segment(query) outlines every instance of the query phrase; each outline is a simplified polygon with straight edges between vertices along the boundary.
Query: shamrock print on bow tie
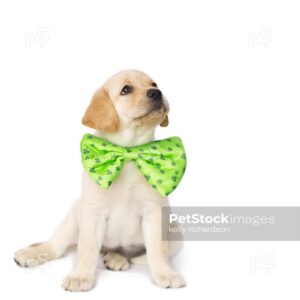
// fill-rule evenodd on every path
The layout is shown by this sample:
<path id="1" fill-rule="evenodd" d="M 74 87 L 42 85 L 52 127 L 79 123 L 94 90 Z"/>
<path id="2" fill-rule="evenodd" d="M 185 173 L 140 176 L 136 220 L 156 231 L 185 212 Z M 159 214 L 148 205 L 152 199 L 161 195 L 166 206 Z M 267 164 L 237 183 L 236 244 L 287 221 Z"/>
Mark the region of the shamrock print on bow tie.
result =
<path id="1" fill-rule="evenodd" d="M 89 134 L 85 134 L 81 141 L 81 151 L 82 161 L 84 168 L 89 174 L 102 188 L 107 189 L 119 175 L 125 162 L 134 161 L 136 166 L 149 184 L 159 193 L 163 196 L 167 196 L 177 187 L 184 174 L 186 166 L 186 156 L 184 147 L 179 137 L 173 137 L 155 141 L 135 147 L 124 147 L 116 145 L 96 136 Z"/>

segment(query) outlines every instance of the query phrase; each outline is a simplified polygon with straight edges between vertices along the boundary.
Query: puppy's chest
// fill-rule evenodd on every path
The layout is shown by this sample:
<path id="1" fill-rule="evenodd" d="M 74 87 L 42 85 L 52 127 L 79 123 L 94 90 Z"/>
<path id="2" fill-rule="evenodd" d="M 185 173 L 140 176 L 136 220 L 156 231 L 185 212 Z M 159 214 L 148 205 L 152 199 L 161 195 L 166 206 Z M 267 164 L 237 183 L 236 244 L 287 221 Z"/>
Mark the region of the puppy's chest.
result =
<path id="1" fill-rule="evenodd" d="M 144 184 L 144 179 L 136 167 L 133 163 L 127 163 L 118 177 L 111 187 L 111 201 L 107 221 L 107 229 L 104 244 L 111 248 L 120 246 L 127 248 L 129 245 L 142 244 L 143 240 L 141 230 L 141 215 L 146 203 L 144 201 L 143 197 L 140 197 L 141 189 L 148 189 Z"/>
<path id="2" fill-rule="evenodd" d="M 124 166 L 117 178 L 113 182 L 111 186 L 107 189 L 103 189 L 94 182 L 87 173 L 84 173 L 84 190 L 86 191 L 85 196 L 90 196 L 94 204 L 100 207 L 100 211 L 105 213 L 106 223 L 106 233 L 104 241 L 104 247 L 111 248 L 122 247 L 126 248 L 132 245 L 138 245 L 143 244 L 142 228 L 141 223 L 143 213 L 151 201 L 156 199 L 159 195 L 155 193 L 133 162 L 127 162 Z"/>
<path id="3" fill-rule="evenodd" d="M 125 248 L 131 245 L 139 244 L 143 244 L 142 231 L 141 232 L 142 224 L 142 220 L 141 215 L 139 211 L 136 207 L 132 206 L 126 206 L 121 204 L 119 205 L 115 205 L 108 215 L 106 222 L 106 232 L 104 241 L 104 245 L 110 248 L 115 248 L 120 246 Z"/>
<path id="4" fill-rule="evenodd" d="M 122 207 L 124 213 L 130 209 L 139 210 L 143 208 L 147 203 L 146 199 L 148 194 L 152 192 L 151 187 L 146 181 L 145 179 L 133 162 L 128 162 L 124 164 L 124 165 L 120 173 L 109 188 L 105 190 L 98 186 L 97 189 L 97 193 L 100 197 L 100 201 L 105 207 L 109 209 L 110 213 L 117 211 Z"/>

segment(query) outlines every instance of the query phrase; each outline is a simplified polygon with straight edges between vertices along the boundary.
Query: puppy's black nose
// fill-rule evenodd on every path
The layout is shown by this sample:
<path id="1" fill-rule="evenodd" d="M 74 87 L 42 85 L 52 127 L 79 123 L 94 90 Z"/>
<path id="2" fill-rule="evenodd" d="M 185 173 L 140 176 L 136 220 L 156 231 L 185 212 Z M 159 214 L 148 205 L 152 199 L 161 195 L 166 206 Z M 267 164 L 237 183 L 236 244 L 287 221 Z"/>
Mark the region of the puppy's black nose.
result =
<path id="1" fill-rule="evenodd" d="M 148 97 L 154 100 L 162 100 L 162 92 L 158 89 L 149 89 L 147 92 L 147 97 Z"/>

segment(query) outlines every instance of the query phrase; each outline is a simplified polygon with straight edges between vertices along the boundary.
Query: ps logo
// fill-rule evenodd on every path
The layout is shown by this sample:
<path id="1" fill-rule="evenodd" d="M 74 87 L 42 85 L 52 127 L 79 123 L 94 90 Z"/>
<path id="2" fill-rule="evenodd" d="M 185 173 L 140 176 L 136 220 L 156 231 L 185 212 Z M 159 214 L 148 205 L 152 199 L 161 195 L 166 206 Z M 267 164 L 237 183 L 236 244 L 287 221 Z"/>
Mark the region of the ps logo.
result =
<path id="1" fill-rule="evenodd" d="M 29 49 L 34 46 L 39 46 L 40 48 L 44 48 L 45 46 L 49 41 L 49 32 L 48 28 L 44 27 L 41 27 L 37 29 L 36 32 L 28 33 L 25 34 L 25 38 L 26 48 Z"/>

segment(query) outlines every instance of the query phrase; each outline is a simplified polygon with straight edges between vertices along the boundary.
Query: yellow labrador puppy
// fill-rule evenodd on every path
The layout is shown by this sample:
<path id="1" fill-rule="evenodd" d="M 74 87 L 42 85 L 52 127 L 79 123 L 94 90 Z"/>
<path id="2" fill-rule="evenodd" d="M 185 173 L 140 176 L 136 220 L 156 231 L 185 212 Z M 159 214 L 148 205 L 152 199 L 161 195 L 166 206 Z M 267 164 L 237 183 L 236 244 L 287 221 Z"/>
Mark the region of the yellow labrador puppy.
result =
<path id="1" fill-rule="evenodd" d="M 185 282 L 182 276 L 172 270 L 168 258 L 178 252 L 181 247 L 181 242 L 168 242 L 162 241 L 161 230 L 161 207 L 168 204 L 167 199 L 159 194 L 149 185 L 136 167 L 133 162 L 127 162 L 121 173 L 109 189 L 103 189 L 84 171 L 83 176 L 82 195 L 80 199 L 75 202 L 62 223 L 47 242 L 35 244 L 20 250 L 15 255 L 15 260 L 20 266 L 31 267 L 61 257 L 71 245 L 77 245 L 78 253 L 74 270 L 63 280 L 63 289 L 71 291 L 85 291 L 90 289 L 94 286 L 100 250 L 102 252 L 105 266 L 109 269 L 119 271 L 128 269 L 131 262 L 136 263 L 148 263 L 153 281 L 158 285 L 165 288 L 177 288 L 185 286 Z M 125 70 L 115 75 L 105 82 L 95 93 L 83 117 L 83 124 L 96 130 L 95 134 L 115 144 L 127 147 L 144 144 L 153 140 L 156 126 L 167 126 L 169 107 L 168 102 L 153 80 L 145 74 L 136 70 Z"/>

